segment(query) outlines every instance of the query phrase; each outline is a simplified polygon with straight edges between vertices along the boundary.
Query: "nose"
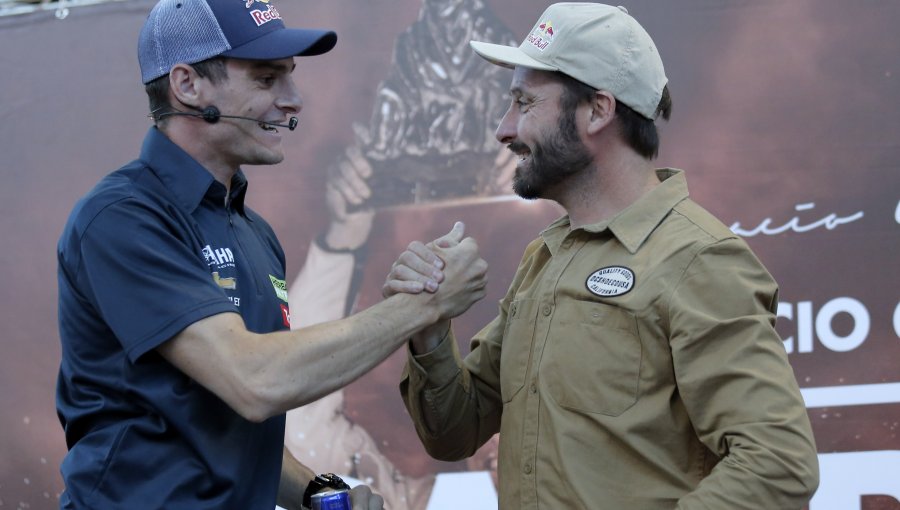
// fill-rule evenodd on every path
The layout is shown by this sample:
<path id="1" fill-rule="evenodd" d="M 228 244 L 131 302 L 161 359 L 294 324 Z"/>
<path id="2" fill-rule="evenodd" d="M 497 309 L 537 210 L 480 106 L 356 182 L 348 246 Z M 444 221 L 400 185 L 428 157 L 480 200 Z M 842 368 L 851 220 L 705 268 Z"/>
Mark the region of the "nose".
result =
<path id="1" fill-rule="evenodd" d="M 303 99 L 296 85 L 292 79 L 288 79 L 284 92 L 276 102 L 278 108 L 290 114 L 296 115 L 300 113 L 303 107 Z"/>
<path id="2" fill-rule="evenodd" d="M 507 110 L 500 122 L 495 132 L 495 136 L 497 140 L 506 145 L 516 139 L 517 133 L 517 122 L 513 105 L 511 105 Z"/>

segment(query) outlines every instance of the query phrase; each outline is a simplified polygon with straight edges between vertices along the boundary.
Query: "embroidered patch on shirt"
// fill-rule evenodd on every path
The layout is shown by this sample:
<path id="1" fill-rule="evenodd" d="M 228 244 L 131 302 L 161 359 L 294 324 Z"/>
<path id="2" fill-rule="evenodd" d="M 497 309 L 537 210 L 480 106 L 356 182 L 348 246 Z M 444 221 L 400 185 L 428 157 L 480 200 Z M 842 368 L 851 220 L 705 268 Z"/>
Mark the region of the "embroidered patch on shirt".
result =
<path id="1" fill-rule="evenodd" d="M 220 288 L 230 290 L 236 290 L 237 286 L 236 283 L 236 279 L 231 277 L 220 277 L 219 272 L 211 272 L 214 281 Z"/>
<path id="2" fill-rule="evenodd" d="M 288 294 L 285 281 L 277 278 L 270 274 L 269 277 L 274 289 L 276 296 L 284 302 L 288 302 Z"/>
<path id="3" fill-rule="evenodd" d="M 283 323 L 286 327 L 291 328 L 290 317 L 290 313 L 288 305 L 284 304 L 279 304 L 281 311 Z"/>
<path id="4" fill-rule="evenodd" d="M 601 297 L 613 297 L 622 295 L 628 292 L 633 288 L 635 280 L 635 276 L 633 271 L 626 267 L 620 266 L 609 266 L 597 270 L 588 277 L 586 281 L 586 286 L 589 291 L 594 294 Z"/>

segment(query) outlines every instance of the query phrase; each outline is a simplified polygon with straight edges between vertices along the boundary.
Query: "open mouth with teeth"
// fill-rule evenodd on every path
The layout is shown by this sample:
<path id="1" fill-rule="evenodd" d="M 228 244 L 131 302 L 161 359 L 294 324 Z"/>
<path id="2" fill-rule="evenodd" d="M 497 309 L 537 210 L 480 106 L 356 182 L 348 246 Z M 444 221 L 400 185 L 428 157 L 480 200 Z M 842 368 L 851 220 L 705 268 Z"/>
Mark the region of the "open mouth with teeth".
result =
<path id="1" fill-rule="evenodd" d="M 508 149 L 515 154 L 518 158 L 517 166 L 523 164 L 530 158 L 532 154 L 527 145 L 523 143 L 519 142 L 513 142 L 508 145 Z"/>
<path id="2" fill-rule="evenodd" d="M 527 164 L 531 157 L 531 152 L 527 151 L 523 152 L 520 152 L 516 154 L 518 158 L 516 165 L 517 167 L 521 167 Z"/>
<path id="3" fill-rule="evenodd" d="M 268 124 L 264 122 L 259 122 L 258 124 L 260 128 L 266 131 L 278 133 L 278 129 L 275 127 Z"/>

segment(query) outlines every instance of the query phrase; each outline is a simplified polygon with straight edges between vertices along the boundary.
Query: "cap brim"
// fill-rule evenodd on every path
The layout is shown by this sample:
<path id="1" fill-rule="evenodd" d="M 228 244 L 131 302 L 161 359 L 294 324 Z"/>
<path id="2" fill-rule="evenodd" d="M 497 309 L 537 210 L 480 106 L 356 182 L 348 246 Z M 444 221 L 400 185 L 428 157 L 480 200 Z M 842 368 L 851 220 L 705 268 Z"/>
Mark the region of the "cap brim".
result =
<path id="1" fill-rule="evenodd" d="M 486 60 L 496 65 L 509 68 L 513 68 L 517 66 L 525 67 L 545 71 L 557 71 L 558 68 L 542 63 L 536 60 L 523 52 L 519 47 L 515 47 L 475 41 L 470 41 L 470 45 L 477 54 Z"/>
<path id="2" fill-rule="evenodd" d="M 251 60 L 274 60 L 296 56 L 311 56 L 323 54 L 331 50 L 336 45 L 337 37 L 336 32 L 325 30 L 297 29 L 286 28 L 273 31 L 237 47 L 222 53 L 223 56 Z"/>

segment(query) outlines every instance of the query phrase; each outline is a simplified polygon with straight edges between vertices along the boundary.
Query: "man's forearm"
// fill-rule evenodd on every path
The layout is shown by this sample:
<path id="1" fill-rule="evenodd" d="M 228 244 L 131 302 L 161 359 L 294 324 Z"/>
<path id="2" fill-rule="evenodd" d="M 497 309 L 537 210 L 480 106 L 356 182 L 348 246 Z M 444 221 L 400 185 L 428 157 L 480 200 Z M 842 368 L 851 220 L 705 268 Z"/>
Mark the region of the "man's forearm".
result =
<path id="1" fill-rule="evenodd" d="M 220 313 L 195 322 L 157 350 L 180 370 L 223 399 L 229 406 L 248 420 L 261 421 L 316 400 L 352 382 L 379 364 L 416 333 L 430 325 L 459 315 L 484 296 L 486 263 L 478 257 L 475 242 L 465 239 L 456 248 L 444 250 L 447 278 L 435 293 L 396 294 L 353 316 L 296 330 L 259 334 L 248 331 L 237 313 Z"/>
<path id="2" fill-rule="evenodd" d="M 306 466 L 302 464 L 285 448 L 283 451 L 283 458 L 282 469 L 277 498 L 277 505 L 289 510 L 301 510 L 301 505 L 305 490 L 309 483 L 315 476 L 315 472 Z"/>
<path id="3" fill-rule="evenodd" d="M 282 412 L 311 402 L 347 385 L 373 368 L 398 349 L 407 339 L 439 318 L 435 309 L 423 302 L 426 296 L 410 295 L 397 295 L 346 319 L 319 324 L 306 328 L 277 334 L 288 339 L 292 347 L 284 351 L 284 356 L 278 356 L 268 361 L 282 366 L 277 368 L 264 368 L 275 377 L 266 383 L 279 387 L 281 395 L 274 398 L 282 403 Z"/>
<path id="4" fill-rule="evenodd" d="M 258 334 L 247 331 L 239 314 L 222 313 L 197 321 L 159 348 L 159 352 L 178 368 L 221 398 L 238 413 L 252 421 L 261 421 L 316 400 L 348 384 L 379 364 L 416 332 L 440 319 L 440 314 L 431 295 L 401 295 L 393 296 L 354 316 L 297 330 Z"/>

